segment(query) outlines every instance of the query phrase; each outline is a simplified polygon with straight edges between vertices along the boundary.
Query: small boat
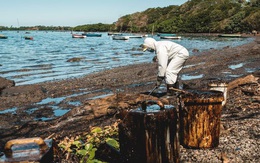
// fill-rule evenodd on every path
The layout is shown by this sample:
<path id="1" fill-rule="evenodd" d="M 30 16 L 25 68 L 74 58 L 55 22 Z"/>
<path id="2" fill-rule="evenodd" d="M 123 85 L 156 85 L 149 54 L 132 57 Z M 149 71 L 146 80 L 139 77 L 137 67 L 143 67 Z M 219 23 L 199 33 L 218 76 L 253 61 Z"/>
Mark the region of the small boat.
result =
<path id="1" fill-rule="evenodd" d="M 101 37 L 102 35 L 103 34 L 95 33 L 84 33 L 81 35 L 89 37 Z"/>
<path id="2" fill-rule="evenodd" d="M 24 36 L 24 39 L 27 40 L 33 40 L 33 37 L 29 36 Z"/>
<path id="3" fill-rule="evenodd" d="M 131 35 L 126 37 L 133 38 L 142 38 L 142 36 L 140 35 Z"/>
<path id="4" fill-rule="evenodd" d="M 120 36 L 124 34 L 120 33 L 109 32 L 108 35 L 111 35 L 116 36 L 114 35 Z"/>
<path id="5" fill-rule="evenodd" d="M 218 37 L 224 37 L 237 38 L 241 37 L 241 35 L 239 34 L 219 34 Z"/>
<path id="6" fill-rule="evenodd" d="M 72 38 L 86 38 L 88 36 L 76 34 L 72 34 Z"/>
<path id="7" fill-rule="evenodd" d="M 0 34 L 0 39 L 7 39 L 8 37 L 4 35 Z"/>
<path id="8" fill-rule="evenodd" d="M 113 38 L 111 39 L 116 40 L 129 40 L 129 36 L 118 36 L 116 35 L 111 37 Z"/>
<path id="9" fill-rule="evenodd" d="M 166 33 L 157 33 L 157 36 L 161 37 L 170 36 L 176 36 L 176 34 Z"/>
<path id="10" fill-rule="evenodd" d="M 161 36 L 160 39 L 181 39 L 181 36 Z"/>

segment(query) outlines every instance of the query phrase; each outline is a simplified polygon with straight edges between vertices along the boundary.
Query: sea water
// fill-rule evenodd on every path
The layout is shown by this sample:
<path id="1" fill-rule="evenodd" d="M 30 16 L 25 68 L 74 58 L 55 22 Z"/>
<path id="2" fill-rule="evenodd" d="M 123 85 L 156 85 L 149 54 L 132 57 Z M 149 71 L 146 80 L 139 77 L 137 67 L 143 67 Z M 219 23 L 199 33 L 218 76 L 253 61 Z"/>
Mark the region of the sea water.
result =
<path id="1" fill-rule="evenodd" d="M 139 46 L 143 43 L 145 37 L 141 38 L 131 38 L 127 41 L 119 40 L 114 40 L 106 33 L 101 33 L 103 37 L 89 37 L 82 39 L 76 38 L 72 38 L 71 32 L 36 31 L 30 31 L 30 33 L 26 33 L 26 31 L 1 31 L 0 34 L 8 36 L 8 39 L 0 39 L 0 76 L 15 81 L 16 85 L 32 84 L 42 82 L 65 79 L 69 78 L 80 77 L 91 73 L 126 65 L 148 62 L 152 62 L 154 55 L 149 52 L 143 52 Z M 192 52 L 194 48 L 200 51 L 204 51 L 212 49 L 220 49 L 227 46 L 233 47 L 247 43 L 253 40 L 250 38 L 231 38 L 205 37 L 187 37 L 179 35 L 183 38 L 176 40 L 169 40 L 182 45 L 188 49 L 191 56 L 196 54 Z M 33 40 L 25 40 L 23 36 L 29 36 L 33 37 Z M 80 59 L 75 62 L 69 62 L 69 60 L 74 58 Z M 153 36 L 156 40 L 160 40 L 158 36 Z M 131 34 L 123 34 L 127 36 Z"/>

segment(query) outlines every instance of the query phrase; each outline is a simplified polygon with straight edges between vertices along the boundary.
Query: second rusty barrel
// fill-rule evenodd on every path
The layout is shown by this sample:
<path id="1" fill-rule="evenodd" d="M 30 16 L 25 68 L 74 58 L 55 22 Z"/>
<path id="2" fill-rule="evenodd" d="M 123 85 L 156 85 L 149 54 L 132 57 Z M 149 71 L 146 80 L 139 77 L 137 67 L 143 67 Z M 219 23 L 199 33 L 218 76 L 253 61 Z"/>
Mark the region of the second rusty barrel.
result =
<path id="1" fill-rule="evenodd" d="M 217 91 L 197 90 L 193 90 L 188 94 L 184 94 L 180 96 L 179 118 L 180 126 L 180 142 L 184 147 L 189 148 L 212 148 L 217 147 L 219 143 L 220 125 L 220 120 L 222 108 L 222 103 L 224 99 L 223 92 Z"/>

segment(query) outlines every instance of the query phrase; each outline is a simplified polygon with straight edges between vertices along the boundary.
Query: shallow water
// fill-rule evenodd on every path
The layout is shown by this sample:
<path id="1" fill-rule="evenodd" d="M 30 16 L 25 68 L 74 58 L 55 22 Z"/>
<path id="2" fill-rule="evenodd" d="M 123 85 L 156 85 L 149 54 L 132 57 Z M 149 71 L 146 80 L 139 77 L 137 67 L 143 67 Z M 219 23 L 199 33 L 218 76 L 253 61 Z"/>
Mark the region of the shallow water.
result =
<path id="1" fill-rule="evenodd" d="M 138 63 L 151 62 L 154 55 L 149 52 L 142 52 L 139 47 L 143 42 L 144 38 L 131 38 L 127 41 L 117 40 L 112 40 L 111 36 L 108 36 L 107 33 L 102 33 L 102 37 L 90 37 L 83 39 L 78 39 L 72 38 L 70 32 L 33 31 L 29 34 L 25 34 L 25 31 L 2 31 L 0 34 L 8 35 L 8 39 L 0 39 L 0 76 L 10 79 L 15 81 L 16 85 L 32 84 L 42 82 L 83 76 L 95 72 L 120 66 Z M 191 55 L 197 55 L 192 53 L 192 49 L 198 49 L 199 51 L 203 51 L 211 49 L 217 49 L 229 46 L 231 47 L 240 45 L 253 41 L 249 38 L 229 38 L 207 37 L 188 37 L 182 36 L 182 39 L 173 41 L 184 46 L 189 50 Z M 80 62 L 67 62 L 68 60 L 74 58 L 80 58 Z M 25 40 L 23 36 L 32 36 L 35 40 Z M 159 37 L 155 36 L 155 40 L 160 40 Z"/>
<path id="2" fill-rule="evenodd" d="M 151 62 L 154 55 L 149 52 L 142 52 L 139 46 L 143 43 L 144 38 L 133 38 L 127 41 L 114 40 L 106 33 L 102 33 L 102 37 L 94 37 L 82 39 L 73 39 L 70 32 L 54 32 L 34 31 L 29 34 L 25 34 L 25 32 L 7 31 L 0 32 L 9 38 L 5 40 L 0 40 L 0 76 L 10 79 L 15 81 L 16 85 L 34 84 L 35 83 L 83 76 L 94 72 L 121 66 L 138 63 Z M 47 98 L 33 105 L 25 111 L 28 114 L 32 114 L 47 106 L 53 110 L 53 114 L 46 117 L 37 115 L 33 120 L 40 121 L 47 121 L 65 114 L 75 106 L 83 105 L 80 101 L 66 101 L 67 98 L 92 93 L 86 90 L 81 93 L 76 93 L 71 95 L 53 98 Z M 197 54 L 192 52 L 193 48 L 202 51 L 213 49 L 217 49 L 229 46 L 235 46 L 244 44 L 249 42 L 253 39 L 243 38 L 230 39 L 214 37 L 183 37 L 179 40 L 171 40 L 186 47 L 192 56 Z M 0 114 L 17 114 L 18 107 L 13 107 L 0 112 Z M 193 76 L 183 74 L 181 80 L 187 80 L 201 78 L 201 74 Z M 114 92 L 109 92 L 106 94 L 94 97 L 92 99 L 104 97 L 110 95 Z M 80 62 L 66 62 L 73 58 L 80 58 Z M 34 40 L 25 40 L 23 36 L 33 36 Z M 230 65 L 231 69 L 239 68 L 241 64 Z M 206 63 L 202 62 L 195 65 L 185 65 L 185 67 L 190 67 Z M 64 103 L 71 105 L 65 108 L 59 104 Z M 156 90 L 159 92 L 165 87 Z M 155 40 L 160 40 L 156 35 Z M 129 85 L 134 87 L 137 85 Z M 152 111 L 149 107 L 148 110 Z"/>

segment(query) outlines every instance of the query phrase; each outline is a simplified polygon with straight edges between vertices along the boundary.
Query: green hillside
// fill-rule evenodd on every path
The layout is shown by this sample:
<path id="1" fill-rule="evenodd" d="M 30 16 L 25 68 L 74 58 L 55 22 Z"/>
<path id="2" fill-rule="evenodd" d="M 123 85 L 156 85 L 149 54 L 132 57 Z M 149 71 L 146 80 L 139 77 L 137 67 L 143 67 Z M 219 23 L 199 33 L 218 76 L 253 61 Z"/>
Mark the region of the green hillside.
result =
<path id="1" fill-rule="evenodd" d="M 150 8 L 142 12 L 135 13 L 130 15 L 126 15 L 118 19 L 115 25 L 115 29 L 117 30 L 137 32 L 152 32 L 152 30 L 156 32 L 174 33 L 183 32 L 187 33 L 188 32 L 197 33 L 204 32 L 222 32 L 229 33 L 246 32 L 254 30 L 260 30 L 260 0 L 252 0 L 248 1 L 244 0 L 191 0 L 180 6 L 170 6 L 163 8 Z"/>
<path id="2" fill-rule="evenodd" d="M 210 33 L 221 33 L 219 32 L 228 33 L 241 33 L 250 32 L 254 30 L 260 31 L 260 0 L 190 0 L 179 7 L 174 5 L 162 8 L 150 8 L 144 11 L 131 14 L 120 17 L 114 24 L 110 25 L 102 24 L 76 26 L 73 30 L 96 31 L 106 31 L 137 32 L 142 32 L 149 33 L 153 32 L 168 33 Z"/>

